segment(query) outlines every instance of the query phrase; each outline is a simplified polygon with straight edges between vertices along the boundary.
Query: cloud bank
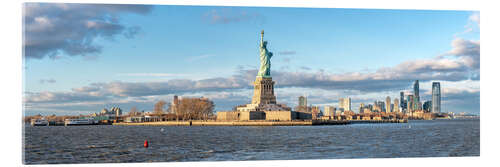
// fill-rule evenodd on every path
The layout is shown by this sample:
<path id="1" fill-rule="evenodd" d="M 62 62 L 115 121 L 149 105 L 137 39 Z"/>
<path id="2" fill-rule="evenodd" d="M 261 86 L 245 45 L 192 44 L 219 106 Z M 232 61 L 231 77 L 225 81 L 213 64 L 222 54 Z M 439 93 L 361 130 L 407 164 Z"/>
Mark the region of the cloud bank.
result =
<path id="1" fill-rule="evenodd" d="M 83 4 L 50 3 L 25 3 L 23 10 L 24 26 L 24 41 L 23 43 L 25 59 L 42 59 L 46 57 L 57 58 L 62 55 L 75 56 L 83 56 L 102 52 L 102 47 L 94 42 L 96 39 L 101 38 L 112 40 L 119 35 L 123 35 L 127 38 L 132 38 L 140 31 L 140 27 L 136 26 L 127 26 L 120 22 L 120 15 L 128 13 L 145 15 L 151 12 L 153 6 L 139 5 Z"/>

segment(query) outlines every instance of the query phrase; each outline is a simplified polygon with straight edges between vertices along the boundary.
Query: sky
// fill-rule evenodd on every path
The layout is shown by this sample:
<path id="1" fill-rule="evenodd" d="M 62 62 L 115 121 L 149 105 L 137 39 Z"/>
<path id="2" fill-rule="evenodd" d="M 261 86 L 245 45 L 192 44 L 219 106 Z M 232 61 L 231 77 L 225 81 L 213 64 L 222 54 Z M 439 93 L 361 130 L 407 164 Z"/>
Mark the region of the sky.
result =
<path id="1" fill-rule="evenodd" d="M 160 100 L 171 101 L 174 95 L 185 97 L 207 97 L 214 101 L 217 111 L 231 110 L 236 105 L 250 103 L 253 92 L 252 82 L 255 78 L 259 64 L 259 49 L 260 31 L 264 29 L 269 51 L 275 53 L 271 60 L 271 75 L 276 83 L 275 92 L 278 102 L 292 107 L 297 105 L 299 96 L 306 95 L 310 104 L 322 106 L 329 105 L 338 106 L 338 98 L 351 97 L 353 109 L 356 113 L 360 103 L 370 104 L 386 97 L 399 98 L 399 92 L 411 93 L 414 80 L 420 80 L 421 101 L 430 100 L 432 82 L 440 82 L 442 91 L 442 112 L 462 112 L 480 114 L 480 13 L 475 11 L 411 10 L 390 10 L 311 8 L 247 7 L 144 5 L 65 4 L 59 3 L 25 3 L 23 8 L 24 30 L 23 38 L 24 82 L 23 102 L 25 115 L 47 114 L 66 115 L 90 114 L 116 105 L 127 112 L 135 105 L 139 110 L 152 111 L 154 103 Z"/>

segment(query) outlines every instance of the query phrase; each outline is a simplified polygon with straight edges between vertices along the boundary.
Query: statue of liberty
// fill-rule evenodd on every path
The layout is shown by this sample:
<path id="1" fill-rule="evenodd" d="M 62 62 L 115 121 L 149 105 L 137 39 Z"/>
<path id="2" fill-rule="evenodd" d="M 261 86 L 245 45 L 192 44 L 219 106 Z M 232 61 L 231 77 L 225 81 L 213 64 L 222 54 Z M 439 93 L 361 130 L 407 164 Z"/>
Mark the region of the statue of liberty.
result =
<path id="1" fill-rule="evenodd" d="M 273 53 L 268 50 L 267 47 L 267 41 L 264 41 L 263 38 L 264 34 L 264 30 L 262 30 L 261 33 L 260 52 L 260 66 L 259 71 L 257 76 L 266 77 L 271 77 L 270 75 L 270 71 L 271 65 L 270 60 L 273 55 Z"/>

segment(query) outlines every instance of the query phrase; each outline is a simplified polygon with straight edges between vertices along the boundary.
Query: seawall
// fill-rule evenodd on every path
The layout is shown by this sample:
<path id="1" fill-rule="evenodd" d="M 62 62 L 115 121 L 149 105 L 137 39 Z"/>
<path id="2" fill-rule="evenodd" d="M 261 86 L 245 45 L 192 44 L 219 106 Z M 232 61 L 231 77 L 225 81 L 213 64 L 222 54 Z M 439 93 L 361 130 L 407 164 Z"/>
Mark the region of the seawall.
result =
<path id="1" fill-rule="evenodd" d="M 139 122 L 129 123 L 125 122 L 119 123 L 113 123 L 113 125 L 130 126 L 305 126 L 328 125 L 344 125 L 354 123 L 406 123 L 408 120 L 372 120 L 368 121 L 354 120 L 306 120 L 304 121 L 172 121 L 150 122 Z"/>

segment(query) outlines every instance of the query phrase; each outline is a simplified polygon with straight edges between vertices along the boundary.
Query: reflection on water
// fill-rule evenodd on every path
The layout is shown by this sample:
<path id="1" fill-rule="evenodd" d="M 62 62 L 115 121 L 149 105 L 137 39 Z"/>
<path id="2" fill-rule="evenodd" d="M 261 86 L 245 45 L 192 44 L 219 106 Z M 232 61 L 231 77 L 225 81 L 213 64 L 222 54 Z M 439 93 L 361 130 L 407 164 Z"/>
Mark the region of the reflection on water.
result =
<path id="1" fill-rule="evenodd" d="M 458 156 L 479 156 L 480 148 L 479 119 L 474 120 L 447 120 L 425 121 L 411 121 L 406 124 L 362 124 L 327 126 L 274 126 L 270 127 L 212 126 L 187 127 L 183 126 L 165 126 L 161 127 L 147 126 L 74 126 L 32 127 L 26 124 L 24 134 L 24 160 L 26 164 L 69 163 L 139 162 L 198 161 L 243 160 L 271 160 L 357 158 L 425 157 Z M 143 148 L 144 139 L 149 141 L 149 148 Z"/>

